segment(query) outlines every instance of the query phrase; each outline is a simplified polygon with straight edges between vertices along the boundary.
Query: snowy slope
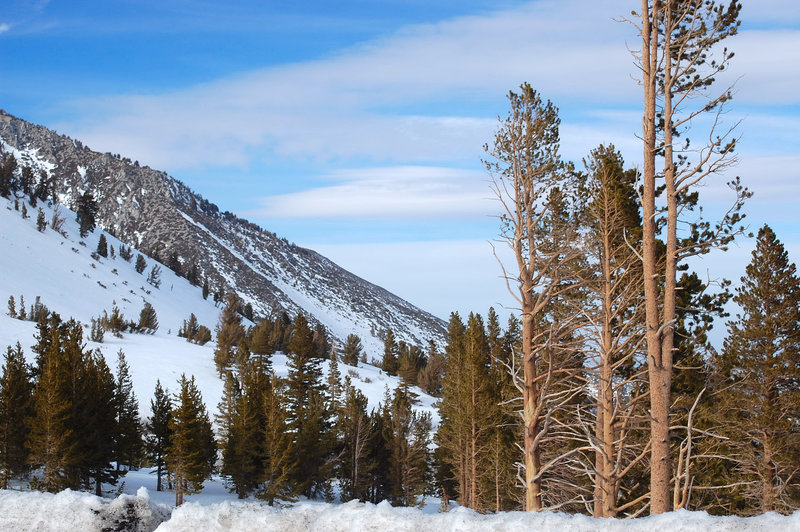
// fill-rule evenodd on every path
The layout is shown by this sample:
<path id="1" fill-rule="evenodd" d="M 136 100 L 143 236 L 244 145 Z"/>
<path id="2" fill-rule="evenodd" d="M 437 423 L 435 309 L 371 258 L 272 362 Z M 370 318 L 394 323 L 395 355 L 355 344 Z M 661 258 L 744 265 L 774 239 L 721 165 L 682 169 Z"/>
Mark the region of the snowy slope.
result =
<path id="1" fill-rule="evenodd" d="M 63 319 L 74 318 L 85 325 L 87 347 L 100 349 L 112 371 L 116 366 L 116 353 L 122 349 L 130 366 L 134 387 L 143 416 L 149 415 L 149 401 L 159 378 L 166 388 L 174 389 L 180 374 L 194 375 L 210 413 L 214 414 L 223 390 L 213 360 L 213 341 L 203 346 L 192 344 L 177 336 L 178 329 L 190 313 L 195 313 L 200 323 L 214 330 L 220 311 L 211 300 L 203 300 L 202 291 L 162 265 L 161 286 L 157 288 L 147 283 L 146 274 L 156 262 L 147 256 L 148 269 L 141 275 L 134 270 L 136 251 L 130 263 L 119 257 L 96 260 L 90 256 L 96 248 L 101 231 L 97 230 L 80 240 L 74 213 L 60 206 L 66 237 L 48 228 L 41 234 L 36 227 L 36 209 L 28 207 L 28 218 L 24 220 L 12 201 L 0 197 L 0 306 L 0 350 L 19 341 L 29 360 L 33 361 L 32 347 L 36 330 L 34 323 L 8 317 L 5 303 L 13 294 L 18 308 L 21 295 L 28 309 L 38 295 L 48 309 L 59 313 Z M 103 343 L 88 342 L 88 323 L 116 303 L 127 320 L 137 320 L 145 301 L 149 302 L 157 313 L 160 326 L 154 335 L 125 333 L 121 340 L 106 332 Z M 386 375 L 377 368 L 365 364 L 355 369 L 340 363 L 342 378 L 350 373 L 351 381 L 369 398 L 369 408 L 377 408 L 387 389 L 391 392 L 399 385 L 399 378 Z M 419 410 L 431 412 L 436 425 L 438 416 L 433 406 L 433 398 L 416 389 L 420 397 Z M 277 354 L 273 356 L 273 369 L 282 377 L 288 374 L 285 355 Z M 383 348 L 373 346 L 367 351 L 367 358 L 380 357 Z M 108 244 L 118 250 L 121 242 L 105 232 Z M 39 202 L 49 221 L 54 209 Z M 324 361 L 323 368 L 327 374 L 328 364 Z"/>
<path id="2" fill-rule="evenodd" d="M 235 292 L 252 307 L 256 316 L 274 316 L 286 311 L 291 317 L 301 311 L 312 323 L 323 325 L 341 342 L 351 333 L 358 334 L 367 349 L 379 350 L 384 331 L 391 328 L 397 339 L 424 348 L 431 340 L 443 346 L 445 325 L 443 321 L 393 294 L 354 275 L 314 251 L 297 246 L 229 212 L 223 212 L 215 205 L 165 173 L 138 164 L 120 156 L 95 152 L 77 141 L 12 116 L 0 110 L 0 149 L 15 156 L 20 165 L 32 166 L 36 177 L 41 170 L 48 175 L 62 204 L 75 208 L 77 200 L 84 192 L 91 192 L 98 204 L 97 225 L 116 235 L 126 243 L 166 260 L 173 254 L 183 270 L 196 272 L 199 277 L 208 281 L 212 292 Z"/>

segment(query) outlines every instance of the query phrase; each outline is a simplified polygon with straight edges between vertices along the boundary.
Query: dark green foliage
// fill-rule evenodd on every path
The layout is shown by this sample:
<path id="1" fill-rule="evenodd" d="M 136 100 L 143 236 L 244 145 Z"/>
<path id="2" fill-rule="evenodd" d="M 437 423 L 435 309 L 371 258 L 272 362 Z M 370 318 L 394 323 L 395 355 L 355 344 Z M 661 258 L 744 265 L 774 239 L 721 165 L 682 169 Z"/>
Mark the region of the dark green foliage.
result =
<path id="1" fill-rule="evenodd" d="M 384 342 L 384 353 L 381 368 L 389 375 L 396 375 L 399 368 L 398 351 L 398 346 L 393 331 L 388 328 Z"/>
<path id="2" fill-rule="evenodd" d="M 226 296 L 226 304 L 220 316 L 216 329 L 217 346 L 214 352 L 214 360 L 218 371 L 222 376 L 225 369 L 230 367 L 234 360 L 236 352 L 236 347 L 245 340 L 245 331 L 242 325 L 241 306 L 241 300 L 232 292 Z"/>
<path id="3" fill-rule="evenodd" d="M 172 403 L 168 392 L 162 388 L 160 381 L 157 381 L 154 396 L 150 403 L 151 416 L 146 425 L 147 434 L 146 439 L 146 450 L 150 459 L 156 467 L 157 479 L 156 491 L 162 491 L 162 476 L 165 469 L 167 452 L 169 448 L 171 432 L 170 425 L 172 417 Z"/>
<path id="4" fill-rule="evenodd" d="M 363 502 L 369 499 L 368 486 L 369 476 L 377 464 L 370 460 L 369 453 L 374 435 L 371 431 L 370 417 L 367 412 L 367 398 L 357 389 L 352 386 L 346 376 L 343 406 L 338 414 L 337 429 L 341 437 L 342 443 L 341 458 L 338 464 L 338 477 L 340 481 L 342 502 L 357 499 Z"/>
<path id="5" fill-rule="evenodd" d="M 156 311 L 149 302 L 145 302 L 144 306 L 140 314 L 138 324 L 138 328 L 143 331 L 152 334 L 157 330 L 159 326 Z"/>
<path id="6" fill-rule="evenodd" d="M 113 443 L 116 437 L 116 416 L 113 377 L 99 354 L 83 351 L 82 326 L 73 320 L 63 324 L 56 313 L 38 321 L 36 382 L 34 394 L 34 413 L 31 419 L 28 447 L 30 451 L 30 464 L 42 470 L 42 478 L 33 478 L 31 485 L 38 489 L 57 491 L 66 487 L 75 489 L 88 486 L 91 478 L 98 493 L 102 482 L 116 482 L 116 476 L 110 462 L 113 458 Z"/>
<path id="7" fill-rule="evenodd" d="M 291 429 L 289 407 L 286 401 L 287 394 L 284 382 L 273 375 L 270 378 L 270 383 L 264 395 L 263 410 L 263 453 L 262 457 L 263 463 L 262 488 L 255 494 L 259 498 L 265 500 L 272 506 L 277 498 L 286 501 L 295 501 L 298 490 L 294 480 L 296 476 L 295 472 L 299 459 L 303 459 L 295 449 Z"/>
<path id="8" fill-rule="evenodd" d="M 0 151 L 0 196 L 8 198 L 13 194 L 16 194 L 19 185 L 16 178 L 15 173 L 17 166 L 17 161 L 13 154 L 11 154 Z"/>
<path id="9" fill-rule="evenodd" d="M 27 208 L 24 202 L 23 202 L 21 211 L 21 215 L 22 219 L 27 219 L 28 217 Z"/>
<path id="10" fill-rule="evenodd" d="M 510 364 L 511 351 L 498 323 L 496 314 L 490 309 L 487 329 L 480 315 L 470 314 L 466 327 L 456 312 L 452 314 L 448 327 L 444 377 L 442 381 L 442 400 L 438 403 L 441 420 L 436 436 L 437 450 L 438 476 L 443 495 L 456 498 L 461 505 L 482 511 L 490 509 L 496 511 L 516 508 L 516 462 L 520 459 L 513 446 L 518 415 L 507 404 L 517 395 L 505 364 Z"/>
<path id="11" fill-rule="evenodd" d="M 360 338 L 355 334 L 351 333 L 347 336 L 343 350 L 342 361 L 344 363 L 351 366 L 357 366 L 358 362 L 361 357 L 363 350 Z"/>
<path id="12" fill-rule="evenodd" d="M 0 488 L 7 489 L 9 479 L 24 474 L 28 469 L 28 450 L 25 446 L 29 431 L 25 421 L 33 415 L 33 404 L 32 397 L 33 389 L 30 377 L 30 370 L 25 362 L 21 346 L 18 342 L 14 350 L 9 346 L 5 355 L 0 384 Z"/>
<path id="13" fill-rule="evenodd" d="M 392 504 L 396 506 L 413 506 L 423 502 L 430 475 L 430 459 L 428 447 L 430 442 L 430 431 L 432 427 L 431 417 L 429 413 L 418 414 L 412 410 L 410 397 L 404 387 L 397 387 L 392 401 L 388 426 L 384 427 L 386 431 L 386 437 L 390 451 L 389 467 L 390 493 Z"/>
<path id="14" fill-rule="evenodd" d="M 800 279 L 782 244 L 767 225 L 759 230 L 755 251 L 734 297 L 741 310 L 736 319 L 728 324 L 728 333 L 722 353 L 715 361 L 720 399 L 717 408 L 727 438 L 727 454 L 736 466 L 728 469 L 729 483 L 736 483 L 732 495 L 741 502 L 731 510 L 737 513 L 752 514 L 773 511 L 788 513 L 800 508 L 800 478 L 796 475 L 800 458 L 800 431 L 795 420 L 800 407 Z"/>
<path id="15" fill-rule="evenodd" d="M 132 250 L 130 246 L 126 246 L 121 243 L 119 250 L 119 256 L 125 260 L 125 261 L 130 262 L 132 258 Z M 141 273 L 141 271 L 137 270 L 138 273 Z M 143 270 L 145 268 L 142 268 L 142 272 Z M 138 262 L 138 256 L 137 259 Z"/>
<path id="16" fill-rule="evenodd" d="M 203 325 L 199 325 L 198 330 L 191 340 L 195 343 L 199 345 L 204 345 L 211 340 L 212 336 L 209 328 Z"/>
<path id="17" fill-rule="evenodd" d="M 76 215 L 76 219 L 79 224 L 79 230 L 81 238 L 85 238 L 88 234 L 94 230 L 96 226 L 97 204 L 91 192 L 87 191 L 77 200 Z"/>
<path id="18" fill-rule="evenodd" d="M 196 386 L 194 378 L 188 379 L 183 374 L 179 382 L 180 391 L 175 395 L 172 416 L 169 426 L 171 432 L 170 443 L 167 451 L 166 462 L 176 494 L 176 507 L 184 502 L 184 494 L 198 493 L 202 488 L 203 482 L 212 474 L 217 452 L 212 427 L 200 393 Z"/>
<path id="19" fill-rule="evenodd" d="M 135 264 L 135 271 L 141 275 L 146 268 L 147 264 L 146 260 L 143 255 L 139 254 L 137 254 L 137 256 Z"/>
<path id="20" fill-rule="evenodd" d="M 47 223 L 44 212 L 41 208 L 38 208 L 37 219 L 36 223 L 37 225 L 37 230 L 40 232 L 44 232 L 47 226 Z"/>
<path id="21" fill-rule="evenodd" d="M 178 256 L 177 252 L 173 252 L 169 256 L 165 265 L 171 270 L 175 272 L 175 275 L 182 276 L 182 265 Z"/>
<path id="22" fill-rule="evenodd" d="M 115 449 L 115 455 L 118 471 L 124 463 L 129 468 L 139 466 L 144 453 L 143 434 L 143 429 L 139 414 L 138 401 L 135 396 L 127 362 L 121 349 L 117 355 L 118 357 L 114 399 L 116 410 L 117 433 Z"/>
<path id="23" fill-rule="evenodd" d="M 154 264 L 147 277 L 147 282 L 156 288 L 159 288 L 161 283 L 161 269 L 158 264 Z"/>
<path id="24" fill-rule="evenodd" d="M 207 300 L 209 294 L 209 290 L 208 279 L 206 278 L 205 277 L 202 289 L 202 296 L 204 300 Z"/>
<path id="25" fill-rule="evenodd" d="M 297 463 L 292 476 L 292 481 L 297 488 L 298 493 L 311 497 L 318 495 L 326 489 L 330 478 L 330 471 L 332 464 L 330 460 L 333 444 L 329 421 L 330 415 L 323 392 L 322 373 L 313 334 L 303 314 L 298 314 L 294 321 L 294 327 L 289 345 L 288 364 L 289 370 L 286 395 L 289 408 L 289 423 L 294 433 L 294 443 L 293 448 L 297 454 L 291 461 Z"/>
<path id="26" fill-rule="evenodd" d="M 99 256 L 104 257 L 108 257 L 108 246 L 107 241 L 104 234 L 101 233 L 99 238 L 97 247 L 96 252 Z"/>
<path id="27" fill-rule="evenodd" d="M 17 318 L 17 314 L 14 297 L 11 295 L 8 300 L 8 308 L 9 310 L 8 315 L 12 318 Z"/>

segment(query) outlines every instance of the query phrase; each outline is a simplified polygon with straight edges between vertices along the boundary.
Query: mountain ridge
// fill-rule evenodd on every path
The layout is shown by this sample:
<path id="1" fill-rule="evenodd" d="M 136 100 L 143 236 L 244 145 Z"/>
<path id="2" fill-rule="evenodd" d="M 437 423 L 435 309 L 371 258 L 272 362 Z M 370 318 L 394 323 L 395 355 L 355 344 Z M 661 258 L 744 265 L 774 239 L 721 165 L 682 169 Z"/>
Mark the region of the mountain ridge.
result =
<path id="1" fill-rule="evenodd" d="M 97 203 L 97 225 L 120 240 L 177 269 L 195 274 L 197 279 L 207 279 L 212 292 L 236 291 L 245 304 L 251 304 L 255 316 L 269 317 L 284 312 L 292 316 L 302 311 L 312 322 L 324 325 L 333 336 L 342 342 L 349 333 L 358 334 L 364 342 L 377 346 L 386 330 L 391 328 L 397 338 L 413 345 L 424 346 L 430 340 L 443 346 L 445 325 L 443 321 L 384 289 L 349 272 L 313 250 L 300 247 L 275 234 L 218 207 L 163 171 L 155 170 L 117 155 L 95 152 L 80 142 L 39 125 L 32 124 L 0 110 L 0 139 L 5 150 L 15 155 L 19 163 L 50 176 L 59 201 L 75 211 L 78 199 L 86 190 L 92 193 Z"/>

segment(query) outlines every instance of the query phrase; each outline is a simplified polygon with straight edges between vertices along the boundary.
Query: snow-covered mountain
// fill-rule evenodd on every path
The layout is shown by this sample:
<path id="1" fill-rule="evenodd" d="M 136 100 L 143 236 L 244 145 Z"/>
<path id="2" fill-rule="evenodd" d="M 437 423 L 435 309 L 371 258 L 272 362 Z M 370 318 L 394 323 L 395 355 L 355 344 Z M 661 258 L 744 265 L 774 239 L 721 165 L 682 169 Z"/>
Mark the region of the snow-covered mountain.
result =
<path id="1" fill-rule="evenodd" d="M 6 302 L 13 295 L 15 310 L 19 312 L 23 299 L 27 312 L 37 300 L 66 320 L 72 317 L 84 324 L 87 348 L 101 350 L 110 368 L 115 368 L 117 351 L 123 351 L 130 366 L 133 383 L 143 417 L 149 415 L 149 403 L 157 380 L 172 390 L 182 373 L 195 377 L 209 411 L 213 414 L 222 394 L 222 386 L 213 359 L 214 340 L 203 346 L 190 343 L 176 334 L 190 313 L 194 313 L 199 323 L 213 330 L 221 311 L 210 298 L 203 299 L 201 290 L 150 257 L 146 257 L 147 267 L 141 274 L 135 270 L 135 260 L 126 261 L 117 254 L 104 258 L 94 253 L 101 234 L 116 251 L 122 244 L 117 238 L 98 229 L 81 239 L 75 213 L 61 206 L 40 202 L 32 208 L 26 199 L 15 201 L 0 197 L 0 293 L 3 309 L 0 313 L 0 350 L 20 342 L 29 361 L 33 363 L 36 327 L 34 322 L 9 317 Z M 126 321 L 137 321 L 146 301 L 155 309 L 160 327 L 153 334 L 125 333 L 120 339 L 107 332 L 102 343 L 88 342 L 90 321 L 117 306 Z M 399 384 L 399 378 L 386 375 L 374 366 L 360 363 L 358 368 L 340 365 L 342 378 L 347 375 L 369 400 L 369 408 L 377 408 L 387 388 L 391 393 Z M 64 221 L 60 233 L 48 226 L 42 233 L 37 229 L 37 215 L 40 208 L 48 225 L 55 211 Z M 434 398 L 417 389 L 420 401 L 414 409 L 430 412 L 436 424 L 439 416 L 433 406 Z M 285 377 L 288 373 L 286 355 L 277 354 L 272 357 L 273 368 L 278 375 Z M 162 269 L 158 288 L 147 282 L 147 274 L 156 264 Z M 367 359 L 382 357 L 383 347 L 366 347 Z M 322 366 L 327 375 L 328 365 L 326 360 Z M 23 204 L 28 217 L 22 218 Z"/>
<path id="2" fill-rule="evenodd" d="M 376 350 L 381 344 L 380 338 L 387 329 L 392 329 L 398 339 L 422 347 L 430 340 L 443 344 L 444 322 L 383 289 L 352 274 L 312 250 L 301 248 L 228 212 L 220 212 L 217 206 L 193 192 L 181 182 L 167 175 L 116 155 L 94 152 L 80 142 L 12 116 L 0 110 L 0 143 L 5 151 L 14 154 L 20 165 L 30 166 L 37 175 L 42 170 L 52 177 L 60 202 L 74 211 L 78 197 L 90 190 L 98 204 L 97 225 L 125 243 L 165 262 L 174 253 L 184 271 L 194 268 L 200 279 L 208 279 L 212 291 L 235 292 L 252 307 L 256 316 L 272 316 L 284 310 L 291 316 L 302 311 L 310 321 L 324 325 L 335 338 L 342 340 L 350 333 L 358 334 L 367 349 Z"/>

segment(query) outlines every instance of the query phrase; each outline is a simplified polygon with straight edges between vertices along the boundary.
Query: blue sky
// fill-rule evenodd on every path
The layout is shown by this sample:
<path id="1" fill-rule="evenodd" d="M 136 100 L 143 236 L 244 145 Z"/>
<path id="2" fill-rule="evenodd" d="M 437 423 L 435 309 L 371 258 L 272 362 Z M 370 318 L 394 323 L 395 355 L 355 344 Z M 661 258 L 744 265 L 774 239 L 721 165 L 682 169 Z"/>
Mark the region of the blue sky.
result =
<path id="1" fill-rule="evenodd" d="M 78 138 L 96 150 L 120 153 L 177 177 L 212 201 L 306 247 L 317 249 L 348 269 L 445 318 L 451 310 L 485 312 L 489 306 L 512 306 L 488 242 L 497 235 L 496 205 L 479 158 L 506 109 L 506 93 L 526 80 L 560 108 L 563 156 L 577 163 L 599 143 L 615 143 L 631 167 L 639 164 L 640 93 L 629 49 L 639 44 L 634 26 L 618 20 L 640 4 L 632 0 L 471 1 L 373 0 L 329 2 L 220 2 L 179 0 L 35 1 L 5 0 L 0 8 L 0 106 L 13 114 Z M 737 53 L 730 70 L 717 85 L 735 83 L 736 96 L 724 118 L 731 123 L 741 120 L 739 162 L 726 176 L 710 180 L 703 192 L 709 215 L 728 203 L 724 181 L 738 174 L 756 194 L 746 209 L 752 230 L 768 222 L 788 247 L 793 260 L 800 260 L 800 10 L 795 0 L 745 1 L 741 34 L 725 43 Z M 744 241 L 725 255 L 713 254 L 696 265 L 707 276 L 739 278 L 753 245 Z M 696 137 L 705 131 L 699 122 Z"/>

